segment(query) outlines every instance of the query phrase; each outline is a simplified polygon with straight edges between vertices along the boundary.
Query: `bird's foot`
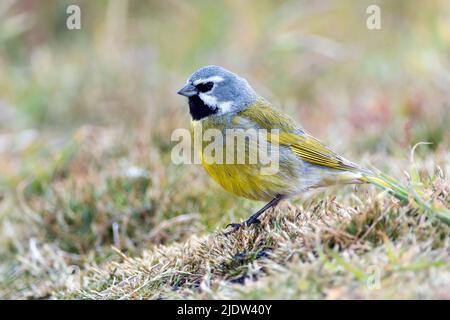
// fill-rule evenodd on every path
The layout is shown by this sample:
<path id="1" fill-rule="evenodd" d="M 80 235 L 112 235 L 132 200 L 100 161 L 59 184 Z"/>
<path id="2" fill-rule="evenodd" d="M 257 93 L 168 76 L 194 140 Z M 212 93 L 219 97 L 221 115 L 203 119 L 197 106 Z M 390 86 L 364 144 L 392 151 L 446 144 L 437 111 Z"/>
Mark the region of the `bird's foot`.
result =
<path id="1" fill-rule="evenodd" d="M 233 233 L 240 229 L 242 226 L 242 224 L 238 223 L 231 223 L 227 225 L 226 228 L 227 229 L 231 227 L 231 230 L 224 233 L 224 235 L 228 235 Z"/>
<path id="2" fill-rule="evenodd" d="M 241 227 L 245 226 L 249 226 L 255 224 L 259 224 L 261 223 L 259 219 L 255 218 L 249 218 L 249 219 L 242 223 L 231 223 L 226 226 L 226 229 L 231 228 L 231 230 L 224 233 L 226 235 L 232 234 L 233 233 L 240 229 Z"/>

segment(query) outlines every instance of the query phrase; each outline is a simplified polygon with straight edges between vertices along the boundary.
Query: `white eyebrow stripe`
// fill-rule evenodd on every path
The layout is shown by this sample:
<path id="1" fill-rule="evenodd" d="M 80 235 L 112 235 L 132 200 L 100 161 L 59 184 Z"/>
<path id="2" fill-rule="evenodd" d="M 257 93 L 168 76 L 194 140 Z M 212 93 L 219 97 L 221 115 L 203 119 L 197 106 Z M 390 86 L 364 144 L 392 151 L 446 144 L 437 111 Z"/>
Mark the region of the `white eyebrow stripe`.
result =
<path id="1" fill-rule="evenodd" d="M 193 84 L 195 85 L 199 85 L 197 84 L 208 82 L 212 82 L 216 83 L 224 81 L 224 78 L 216 75 L 217 76 L 212 76 L 205 79 L 199 79 L 194 81 Z"/>

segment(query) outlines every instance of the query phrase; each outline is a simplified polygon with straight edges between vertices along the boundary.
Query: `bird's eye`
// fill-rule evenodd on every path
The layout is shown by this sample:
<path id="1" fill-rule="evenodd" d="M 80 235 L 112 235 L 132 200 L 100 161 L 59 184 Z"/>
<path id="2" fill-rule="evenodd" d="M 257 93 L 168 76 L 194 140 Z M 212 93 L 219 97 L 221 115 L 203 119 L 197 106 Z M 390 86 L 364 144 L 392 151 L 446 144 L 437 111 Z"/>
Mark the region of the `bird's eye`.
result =
<path id="1" fill-rule="evenodd" d="M 213 82 L 207 82 L 205 83 L 201 83 L 196 85 L 196 87 L 199 91 L 200 92 L 204 93 L 209 91 L 213 88 L 214 84 Z"/>

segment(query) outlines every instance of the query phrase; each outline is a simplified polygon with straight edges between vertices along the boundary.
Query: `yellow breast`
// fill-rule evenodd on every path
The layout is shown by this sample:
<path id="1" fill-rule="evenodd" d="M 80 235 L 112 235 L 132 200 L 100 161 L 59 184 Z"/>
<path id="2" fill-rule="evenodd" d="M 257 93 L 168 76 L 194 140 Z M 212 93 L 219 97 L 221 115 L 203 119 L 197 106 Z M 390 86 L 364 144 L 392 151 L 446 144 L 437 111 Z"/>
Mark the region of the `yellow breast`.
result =
<path id="1" fill-rule="evenodd" d="M 258 151 L 252 149 L 253 144 L 247 145 L 248 149 L 245 149 L 245 156 L 246 162 L 243 164 L 227 162 L 225 158 L 227 150 L 226 139 L 224 137 L 223 154 L 224 158 L 222 163 L 214 162 L 209 153 L 205 152 L 208 147 L 209 141 L 203 141 L 200 154 L 202 165 L 208 174 L 220 185 L 226 190 L 232 194 L 254 200 L 267 201 L 280 194 L 286 194 L 294 190 L 292 182 L 286 174 L 275 174 L 271 175 L 263 174 L 261 170 L 262 166 L 259 163 L 253 164 L 248 163 L 248 155 Z M 217 129 L 225 134 L 225 129 L 230 126 L 226 119 L 207 119 L 200 121 L 192 121 L 194 131 L 200 132 L 197 126 L 201 126 L 203 134 L 208 129 Z"/>

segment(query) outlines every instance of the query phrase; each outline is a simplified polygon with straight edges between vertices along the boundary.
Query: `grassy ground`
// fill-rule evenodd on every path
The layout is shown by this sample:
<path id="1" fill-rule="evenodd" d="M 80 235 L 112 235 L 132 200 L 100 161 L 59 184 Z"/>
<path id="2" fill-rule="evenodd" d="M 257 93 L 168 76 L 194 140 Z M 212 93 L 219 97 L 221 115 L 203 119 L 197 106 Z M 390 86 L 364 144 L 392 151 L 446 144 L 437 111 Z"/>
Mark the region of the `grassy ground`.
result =
<path id="1" fill-rule="evenodd" d="M 197 165 L 173 165 L 170 155 L 172 130 L 190 126 L 186 101 L 174 94 L 192 70 L 209 63 L 221 64 L 245 76 L 261 94 L 299 121 L 310 132 L 349 159 L 366 166 L 374 166 L 401 181 L 410 190 L 420 190 L 424 199 L 437 208 L 449 208 L 450 198 L 449 71 L 450 67 L 450 9 L 445 0 L 411 6 L 404 2 L 379 1 L 383 19 L 382 31 L 366 30 L 366 3 L 349 1 L 281 2 L 262 1 L 241 3 L 198 0 L 189 5 L 177 1 L 146 4 L 137 1 L 79 2 L 84 17 L 82 31 L 65 30 L 65 1 L 50 1 L 38 6 L 32 1 L 5 1 L 0 6 L 0 298 L 114 299 L 299 298 L 390 298 L 449 299 L 450 273 L 449 227 L 370 185 L 348 186 L 317 190 L 283 202 L 263 217 L 262 224 L 224 237 L 223 228 L 230 222 L 244 219 L 263 204 L 237 198 L 220 189 Z M 419 146 L 411 158 L 411 148 L 421 140 L 432 144 Z"/>
<path id="2" fill-rule="evenodd" d="M 103 151 L 97 150 L 102 131 L 95 131 L 96 139 L 88 136 L 74 147 L 71 143 L 62 151 L 73 154 L 66 163 L 60 163 L 61 154 L 56 155 L 51 182 L 31 181 L 19 184 L 16 191 L 3 195 L 3 208 L 9 216 L 3 216 L 2 242 L 10 249 L 2 255 L 2 292 L 6 297 L 17 298 L 198 298 L 449 298 L 447 288 L 450 282 L 448 226 L 435 219 L 429 219 L 409 206 L 401 206 L 389 195 L 369 186 L 345 187 L 312 193 L 284 203 L 264 218 L 261 225 L 242 230 L 230 236 L 223 236 L 222 229 L 227 222 L 245 217 L 260 204 L 233 198 L 218 188 L 196 167 L 182 168 L 165 164 L 155 152 L 151 157 L 141 155 L 153 154 L 144 142 L 140 154 L 133 149 L 124 157 L 137 166 L 121 168 L 120 159 L 108 154 L 109 144 Z M 426 172 L 425 168 L 421 173 L 427 199 L 442 206 L 449 202 L 449 181 L 440 170 Z"/>

